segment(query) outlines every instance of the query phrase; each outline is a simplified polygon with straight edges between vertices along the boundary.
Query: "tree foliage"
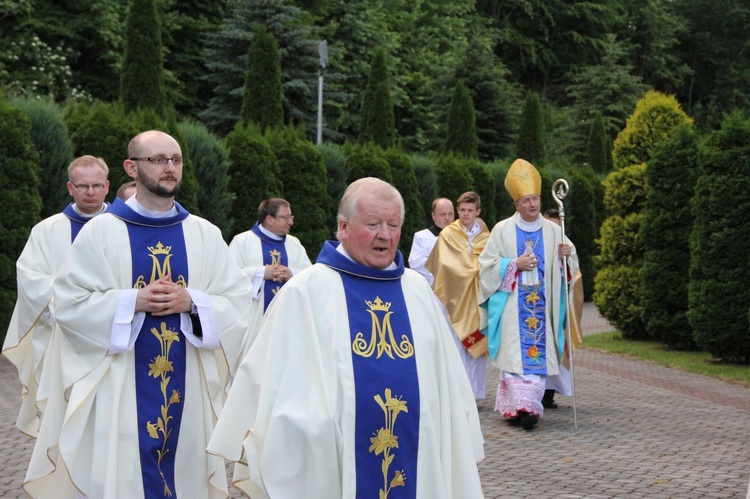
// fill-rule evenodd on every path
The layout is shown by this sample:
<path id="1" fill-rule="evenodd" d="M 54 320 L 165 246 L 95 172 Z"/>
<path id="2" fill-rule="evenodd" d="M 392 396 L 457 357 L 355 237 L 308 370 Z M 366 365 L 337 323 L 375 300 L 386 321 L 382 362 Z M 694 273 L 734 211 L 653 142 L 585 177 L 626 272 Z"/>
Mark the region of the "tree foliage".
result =
<path id="1" fill-rule="evenodd" d="M 744 285 L 750 278 L 750 247 L 747 243 L 750 238 L 750 224 L 747 214 L 750 209 L 750 199 L 747 194 L 750 187 L 750 120 L 738 113 L 734 113 L 725 120 L 721 130 L 712 133 L 700 152 L 700 173 L 696 185 L 692 208 L 695 222 L 690 238 L 691 249 L 688 317 L 696 343 L 721 361 L 750 364 L 750 341 L 748 315 L 750 304 L 750 288 Z"/>
<path id="2" fill-rule="evenodd" d="M 459 196 L 463 193 L 474 189 L 473 180 L 469 168 L 469 161 L 465 158 L 451 154 L 439 156 L 435 168 L 435 173 L 437 178 L 439 189 L 439 196 L 448 198 L 455 204 Z"/>
<path id="3" fill-rule="evenodd" d="M 247 59 L 247 67 L 241 113 L 241 118 L 245 124 L 254 123 L 260 126 L 261 130 L 271 127 L 279 127 L 283 125 L 284 116 L 282 102 L 283 96 L 282 92 L 280 58 L 278 45 L 272 35 L 264 25 L 256 25 Z"/>
<path id="4" fill-rule="evenodd" d="M 312 261 L 316 258 L 324 242 L 333 236 L 327 224 L 328 220 L 326 208 L 331 203 L 327 190 L 326 181 L 327 175 L 322 155 L 315 146 L 304 138 L 304 132 L 300 129 L 269 129 L 266 135 L 278 161 L 284 188 L 284 198 L 290 203 L 295 216 L 295 225 L 293 232 L 300 240 Z"/>
<path id="5" fill-rule="evenodd" d="M 39 157 L 40 175 L 39 194 L 42 200 L 41 218 L 46 218 L 61 211 L 71 200 L 66 187 L 68 176 L 67 168 L 74 158 L 73 153 L 73 145 L 61 110 L 55 103 L 48 99 L 20 99 L 12 101 L 12 105 L 17 108 L 31 121 L 31 137 Z"/>
<path id="6" fill-rule="evenodd" d="M 231 212 L 234 196 L 230 189 L 230 166 L 229 153 L 224 142 L 213 135 L 201 124 L 191 121 L 179 123 L 178 128 L 182 140 L 182 144 L 189 152 L 199 187 L 197 201 L 201 215 L 219 227 L 225 239 L 229 240 L 234 221 Z"/>
<path id="7" fill-rule="evenodd" d="M 360 140 L 373 142 L 383 148 L 387 148 L 395 145 L 396 137 L 395 119 L 390 90 L 390 75 L 383 49 L 377 49 L 373 56 L 367 85 L 362 94 L 361 120 L 360 131 Z"/>
<path id="8" fill-rule="evenodd" d="M 696 136 L 687 126 L 681 126 L 675 135 L 658 146 L 647 166 L 645 180 L 649 186 L 640 234 L 644 247 L 643 266 L 641 272 L 641 304 L 647 335 L 658 339 L 671 347 L 679 349 L 692 349 L 695 345 L 687 318 L 688 302 L 688 274 L 685 270 L 685 263 L 690 261 L 689 237 L 693 224 L 690 202 L 693 194 L 698 167 L 698 148 Z"/>
<path id="9" fill-rule="evenodd" d="M 423 210 L 419 196 L 419 188 L 416 176 L 409 156 L 399 149 L 391 148 L 384 151 L 383 156 L 388 163 L 392 174 L 393 184 L 399 191 L 403 197 L 405 208 L 404 219 L 399 248 L 407 261 L 414 233 L 424 227 L 425 222 Z"/>
<path id="10" fill-rule="evenodd" d="M 613 164 L 615 168 L 619 168 L 648 161 L 659 142 L 664 140 L 674 133 L 676 127 L 683 124 L 692 125 L 693 121 L 681 108 L 675 98 L 656 91 L 648 91 L 638 103 L 633 113 L 627 120 L 626 126 L 615 139 L 613 147 Z"/>
<path id="11" fill-rule="evenodd" d="M 230 161 L 230 179 L 229 188 L 233 198 L 233 202 L 231 212 L 234 218 L 234 223 L 230 231 L 232 236 L 250 229 L 257 220 L 258 207 L 262 200 L 272 197 L 283 197 L 283 186 L 280 169 L 275 155 L 267 140 L 256 125 L 245 125 L 239 121 L 233 130 L 225 139 Z"/>
<path id="12" fill-rule="evenodd" d="M 453 95 L 450 104 L 447 121 L 445 142 L 443 150 L 446 153 L 452 153 L 470 159 L 478 159 L 478 142 L 476 126 L 476 119 L 473 100 L 463 81 L 459 80 L 454 88 Z"/>
<path id="13" fill-rule="evenodd" d="M 41 200 L 38 193 L 39 177 L 38 156 L 31 137 L 31 125 L 28 119 L 18 110 L 10 106 L 5 99 L 0 96 L 0 135 L 3 139 L 0 143 L 0 162 L 3 166 L 3 170 L 6 186 L 0 192 L 0 208 L 4 214 L 0 221 L 0 238 L 3 242 L 0 252 L 0 331 L 3 337 L 8 326 L 16 297 L 16 274 L 15 263 L 22 251 L 31 229 L 40 220 Z"/>
<path id="14" fill-rule="evenodd" d="M 604 181 L 605 193 L 604 201 L 610 215 L 601 225 L 600 254 L 596 260 L 598 268 L 594 285 L 594 302 L 602 315 L 628 339 L 644 339 L 645 333 L 639 296 L 640 282 L 640 271 L 643 259 L 643 243 L 640 237 L 640 227 L 643 217 L 642 211 L 647 193 L 647 186 L 645 180 L 645 164 L 638 164 L 611 172 Z"/>
<path id="15" fill-rule="evenodd" d="M 610 171 L 612 167 L 611 142 L 605 130 L 603 119 L 601 113 L 596 113 L 591 124 L 587 145 L 587 155 L 586 153 L 587 164 L 598 174 L 605 174 Z"/>
<path id="16" fill-rule="evenodd" d="M 151 109 L 160 115 L 164 114 L 167 108 L 164 81 L 163 53 L 161 35 L 161 19 L 154 0 L 129 0 L 124 57 L 120 83 L 120 98 L 127 113 L 140 109 Z"/>
<path id="17" fill-rule="evenodd" d="M 517 157 L 525 159 L 540 169 L 544 167 L 546 158 L 545 141 L 545 134 L 542 108 L 540 100 L 537 94 L 529 92 L 526 97 L 522 113 L 517 145 L 516 152 Z"/>

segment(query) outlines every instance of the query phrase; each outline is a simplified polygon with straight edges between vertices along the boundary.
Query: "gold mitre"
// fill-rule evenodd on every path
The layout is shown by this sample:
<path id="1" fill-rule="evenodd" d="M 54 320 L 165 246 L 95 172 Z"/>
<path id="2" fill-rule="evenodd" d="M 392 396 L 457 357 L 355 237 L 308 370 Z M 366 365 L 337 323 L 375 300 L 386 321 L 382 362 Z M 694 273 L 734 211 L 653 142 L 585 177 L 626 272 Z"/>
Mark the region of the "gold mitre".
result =
<path id="1" fill-rule="evenodd" d="M 530 163 L 525 160 L 519 158 L 512 164 L 507 173 L 504 184 L 506 189 L 513 199 L 515 201 L 523 197 L 533 194 L 541 195 L 541 188 L 542 184 L 541 177 L 537 169 Z"/>

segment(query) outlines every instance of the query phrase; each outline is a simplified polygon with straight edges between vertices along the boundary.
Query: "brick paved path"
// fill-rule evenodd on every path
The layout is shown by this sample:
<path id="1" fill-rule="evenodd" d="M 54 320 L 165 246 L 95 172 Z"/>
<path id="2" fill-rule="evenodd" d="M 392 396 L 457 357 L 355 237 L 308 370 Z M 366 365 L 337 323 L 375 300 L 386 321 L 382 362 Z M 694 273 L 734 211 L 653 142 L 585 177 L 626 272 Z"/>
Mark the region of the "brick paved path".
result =
<path id="1" fill-rule="evenodd" d="M 750 388 L 683 372 L 628 358 L 583 349 L 577 351 L 575 363 L 576 402 L 578 430 L 574 430 L 572 398 L 557 396 L 558 409 L 546 411 L 537 429 L 526 431 L 509 423 L 492 410 L 498 372 L 492 367 L 488 373 L 488 398 L 479 403 L 486 458 L 479 466 L 486 498 L 746 498 L 750 472 Z M 20 489 L 33 442 L 15 429 L 19 390 L 15 372 L 7 360 L 1 358 L 0 366 L 0 498 L 25 497 Z M 584 336 L 611 329 L 588 302 L 584 310 Z"/>

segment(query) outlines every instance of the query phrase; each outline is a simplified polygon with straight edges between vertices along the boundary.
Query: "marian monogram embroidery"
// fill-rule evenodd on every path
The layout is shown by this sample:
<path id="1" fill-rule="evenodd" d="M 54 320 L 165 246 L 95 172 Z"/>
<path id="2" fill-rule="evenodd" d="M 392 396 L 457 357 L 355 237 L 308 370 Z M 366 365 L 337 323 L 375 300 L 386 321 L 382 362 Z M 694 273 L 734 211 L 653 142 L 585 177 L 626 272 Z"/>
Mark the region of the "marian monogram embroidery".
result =
<path id="1" fill-rule="evenodd" d="M 152 261 L 152 270 L 150 280 L 146 282 L 143 275 L 139 275 L 134 285 L 134 289 L 141 289 L 150 283 L 171 274 L 171 265 L 170 261 L 172 257 L 171 250 L 172 246 L 163 246 L 160 241 L 155 247 L 148 247 L 150 257 Z M 188 287 L 183 275 L 179 275 L 174 282 L 182 287 Z"/>
<path id="2" fill-rule="evenodd" d="M 385 402 L 379 393 L 373 397 L 384 413 L 385 419 L 385 425 L 379 429 L 376 436 L 370 438 L 371 444 L 368 451 L 377 455 L 383 454 L 383 459 L 381 467 L 383 478 L 383 487 L 380 491 L 379 496 L 380 499 L 387 499 L 392 488 L 405 485 L 406 476 L 403 470 L 395 470 L 392 478 L 389 484 L 388 477 L 389 468 L 395 457 L 393 450 L 399 448 L 398 438 L 394 430 L 397 417 L 401 412 L 408 413 L 407 402 L 398 398 L 392 397 L 391 388 L 385 388 Z"/>
<path id="3" fill-rule="evenodd" d="M 368 308 L 367 312 L 371 315 L 371 331 L 369 343 L 362 332 L 357 332 L 352 344 L 353 352 L 363 357 L 371 357 L 377 348 L 377 359 L 384 354 L 395 360 L 394 354 L 401 359 L 406 359 L 414 355 L 414 348 L 408 336 L 404 334 L 401 338 L 401 342 L 397 343 L 391 324 L 392 311 L 390 311 L 391 303 L 382 301 L 378 296 L 374 302 L 366 300 Z"/>
<path id="4" fill-rule="evenodd" d="M 280 265 L 281 263 L 281 256 L 282 256 L 281 252 L 275 249 L 271 251 L 270 250 L 269 254 L 271 258 L 271 265 Z"/>

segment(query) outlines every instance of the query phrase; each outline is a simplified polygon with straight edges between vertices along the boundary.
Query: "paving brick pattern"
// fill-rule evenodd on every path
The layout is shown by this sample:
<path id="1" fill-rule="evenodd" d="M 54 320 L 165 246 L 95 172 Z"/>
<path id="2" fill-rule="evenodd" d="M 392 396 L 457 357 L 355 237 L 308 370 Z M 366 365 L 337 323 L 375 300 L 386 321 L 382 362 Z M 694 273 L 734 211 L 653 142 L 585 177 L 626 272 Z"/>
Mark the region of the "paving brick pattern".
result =
<path id="1" fill-rule="evenodd" d="M 583 348 L 576 351 L 575 371 L 577 431 L 574 427 L 573 398 L 556 396 L 560 408 L 546 411 L 537 428 L 526 431 L 512 424 L 493 411 L 498 372 L 494 367 L 488 370 L 488 398 L 478 403 L 485 442 L 486 459 L 479 464 L 485 498 L 598 498 L 746 498 L 750 474 L 750 388 L 680 371 L 633 359 L 596 352 Z M 19 389 L 15 371 L 5 358 L 0 359 L 0 498 L 25 498 L 20 488 L 34 442 L 15 429 Z M 588 302 L 584 307 L 583 330 L 586 335 L 612 330 Z M 235 491 L 231 497 L 243 497 Z"/>

